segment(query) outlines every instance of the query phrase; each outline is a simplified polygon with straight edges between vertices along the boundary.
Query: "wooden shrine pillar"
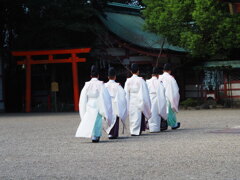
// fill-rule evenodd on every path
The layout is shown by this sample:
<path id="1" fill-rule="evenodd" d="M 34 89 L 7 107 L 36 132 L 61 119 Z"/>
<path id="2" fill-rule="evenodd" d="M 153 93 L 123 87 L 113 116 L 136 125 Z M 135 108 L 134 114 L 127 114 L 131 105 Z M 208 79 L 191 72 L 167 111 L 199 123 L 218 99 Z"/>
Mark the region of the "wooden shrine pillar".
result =
<path id="1" fill-rule="evenodd" d="M 31 112 L 31 56 L 27 55 L 29 56 L 26 56 L 26 62 L 25 60 L 26 64 L 26 87 L 25 102 L 25 106 L 26 112 Z"/>
<path id="2" fill-rule="evenodd" d="M 78 75 L 78 68 L 76 60 L 76 54 L 72 54 L 72 60 L 73 60 L 72 64 L 72 68 L 73 84 L 73 95 L 74 107 L 74 111 L 79 111 L 79 90 Z"/>

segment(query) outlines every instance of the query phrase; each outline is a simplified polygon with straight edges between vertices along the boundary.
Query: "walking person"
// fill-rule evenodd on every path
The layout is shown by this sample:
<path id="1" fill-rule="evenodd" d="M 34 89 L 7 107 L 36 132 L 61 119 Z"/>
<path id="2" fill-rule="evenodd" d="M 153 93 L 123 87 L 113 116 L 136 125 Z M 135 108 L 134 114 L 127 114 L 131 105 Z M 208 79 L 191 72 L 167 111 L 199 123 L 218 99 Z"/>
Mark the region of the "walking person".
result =
<path id="1" fill-rule="evenodd" d="M 178 84 L 177 83 L 173 76 L 171 75 L 172 69 L 171 64 L 167 63 L 166 63 L 163 68 L 163 74 L 159 76 L 159 81 L 162 82 L 165 89 L 165 94 L 167 102 L 167 120 L 169 127 L 170 125 L 172 129 L 178 129 L 180 126 L 180 122 L 177 122 L 176 117 L 176 113 L 178 112 L 178 108 L 180 97 Z"/>
<path id="2" fill-rule="evenodd" d="M 120 84 L 116 82 L 115 83 L 116 77 L 116 72 L 114 68 L 112 66 L 108 71 L 108 77 L 109 81 L 106 83 L 105 82 L 105 87 L 106 87 L 111 97 L 112 109 L 113 116 L 112 121 L 112 126 L 107 129 L 107 133 L 109 134 L 109 139 L 114 139 L 118 138 L 119 132 L 119 119 L 121 120 L 123 124 L 123 129 L 125 126 L 125 121 L 127 117 L 127 107 L 126 94 L 124 90 Z"/>
<path id="3" fill-rule="evenodd" d="M 105 87 L 103 82 L 98 80 L 99 76 L 98 70 L 95 66 L 91 66 L 91 80 L 85 83 L 85 84 L 81 92 L 79 104 L 79 109 L 81 120 L 80 124 L 77 130 L 75 137 L 79 137 L 92 138 L 92 142 L 99 142 L 100 138 L 102 135 L 102 122 L 103 116 L 106 120 L 109 127 L 110 126 L 112 125 L 112 107 L 111 98 L 106 88 Z"/>
<path id="4" fill-rule="evenodd" d="M 138 76 L 139 74 L 139 69 L 137 64 L 132 64 L 131 68 L 132 76 L 126 80 L 124 89 L 126 93 L 127 104 L 128 110 L 128 115 L 130 126 L 130 132 L 132 136 L 139 136 L 143 130 L 144 132 L 146 127 L 145 120 L 145 116 L 148 120 L 151 116 L 151 103 L 150 101 L 148 89 L 146 83 L 142 78 Z"/>
<path id="5" fill-rule="evenodd" d="M 163 85 L 158 79 L 160 72 L 159 68 L 155 67 L 154 66 L 152 73 L 152 78 L 146 81 L 148 87 L 150 99 L 151 101 L 151 112 L 152 116 L 151 117 L 148 121 L 149 126 L 149 130 L 151 133 L 156 132 L 160 132 L 161 130 L 161 120 L 164 121 L 166 121 L 167 117 L 167 110 L 165 93 Z"/>

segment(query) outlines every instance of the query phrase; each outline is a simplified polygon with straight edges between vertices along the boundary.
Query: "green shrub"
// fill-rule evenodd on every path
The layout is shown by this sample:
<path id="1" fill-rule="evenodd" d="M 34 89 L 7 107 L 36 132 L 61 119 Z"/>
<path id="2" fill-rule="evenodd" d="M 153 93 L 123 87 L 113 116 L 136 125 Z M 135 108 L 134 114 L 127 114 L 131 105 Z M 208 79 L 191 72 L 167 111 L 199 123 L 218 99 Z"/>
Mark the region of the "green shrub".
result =
<path id="1" fill-rule="evenodd" d="M 195 99 L 191 98 L 187 98 L 187 99 L 181 102 L 180 105 L 184 106 L 185 107 L 194 107 L 198 105 L 198 101 Z"/>

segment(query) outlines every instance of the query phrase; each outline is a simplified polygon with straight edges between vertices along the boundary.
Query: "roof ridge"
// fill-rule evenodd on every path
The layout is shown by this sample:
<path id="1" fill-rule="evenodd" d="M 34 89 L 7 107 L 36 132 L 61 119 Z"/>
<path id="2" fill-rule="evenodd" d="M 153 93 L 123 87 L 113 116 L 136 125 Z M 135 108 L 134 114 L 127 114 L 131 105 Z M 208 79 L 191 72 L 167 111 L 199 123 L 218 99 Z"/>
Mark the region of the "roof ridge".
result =
<path id="1" fill-rule="evenodd" d="M 108 2 L 107 5 L 111 6 L 120 7 L 134 9 L 140 10 L 144 8 L 143 7 L 138 5 L 131 4 L 127 4 L 115 2 Z"/>

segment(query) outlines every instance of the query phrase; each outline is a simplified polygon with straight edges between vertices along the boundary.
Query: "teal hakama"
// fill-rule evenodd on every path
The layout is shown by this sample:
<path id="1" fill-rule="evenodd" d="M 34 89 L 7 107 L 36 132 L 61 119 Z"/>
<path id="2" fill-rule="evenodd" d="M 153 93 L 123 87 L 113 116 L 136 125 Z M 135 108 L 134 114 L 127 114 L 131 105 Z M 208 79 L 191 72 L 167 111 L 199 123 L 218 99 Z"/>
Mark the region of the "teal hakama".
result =
<path id="1" fill-rule="evenodd" d="M 102 116 L 98 113 L 94 126 L 92 133 L 92 137 L 101 137 L 102 135 Z"/>
<path id="2" fill-rule="evenodd" d="M 168 106 L 168 110 L 167 121 L 169 126 L 174 127 L 176 126 L 176 121 L 177 123 L 176 117 L 176 113 L 172 110 L 170 102 Z"/>

